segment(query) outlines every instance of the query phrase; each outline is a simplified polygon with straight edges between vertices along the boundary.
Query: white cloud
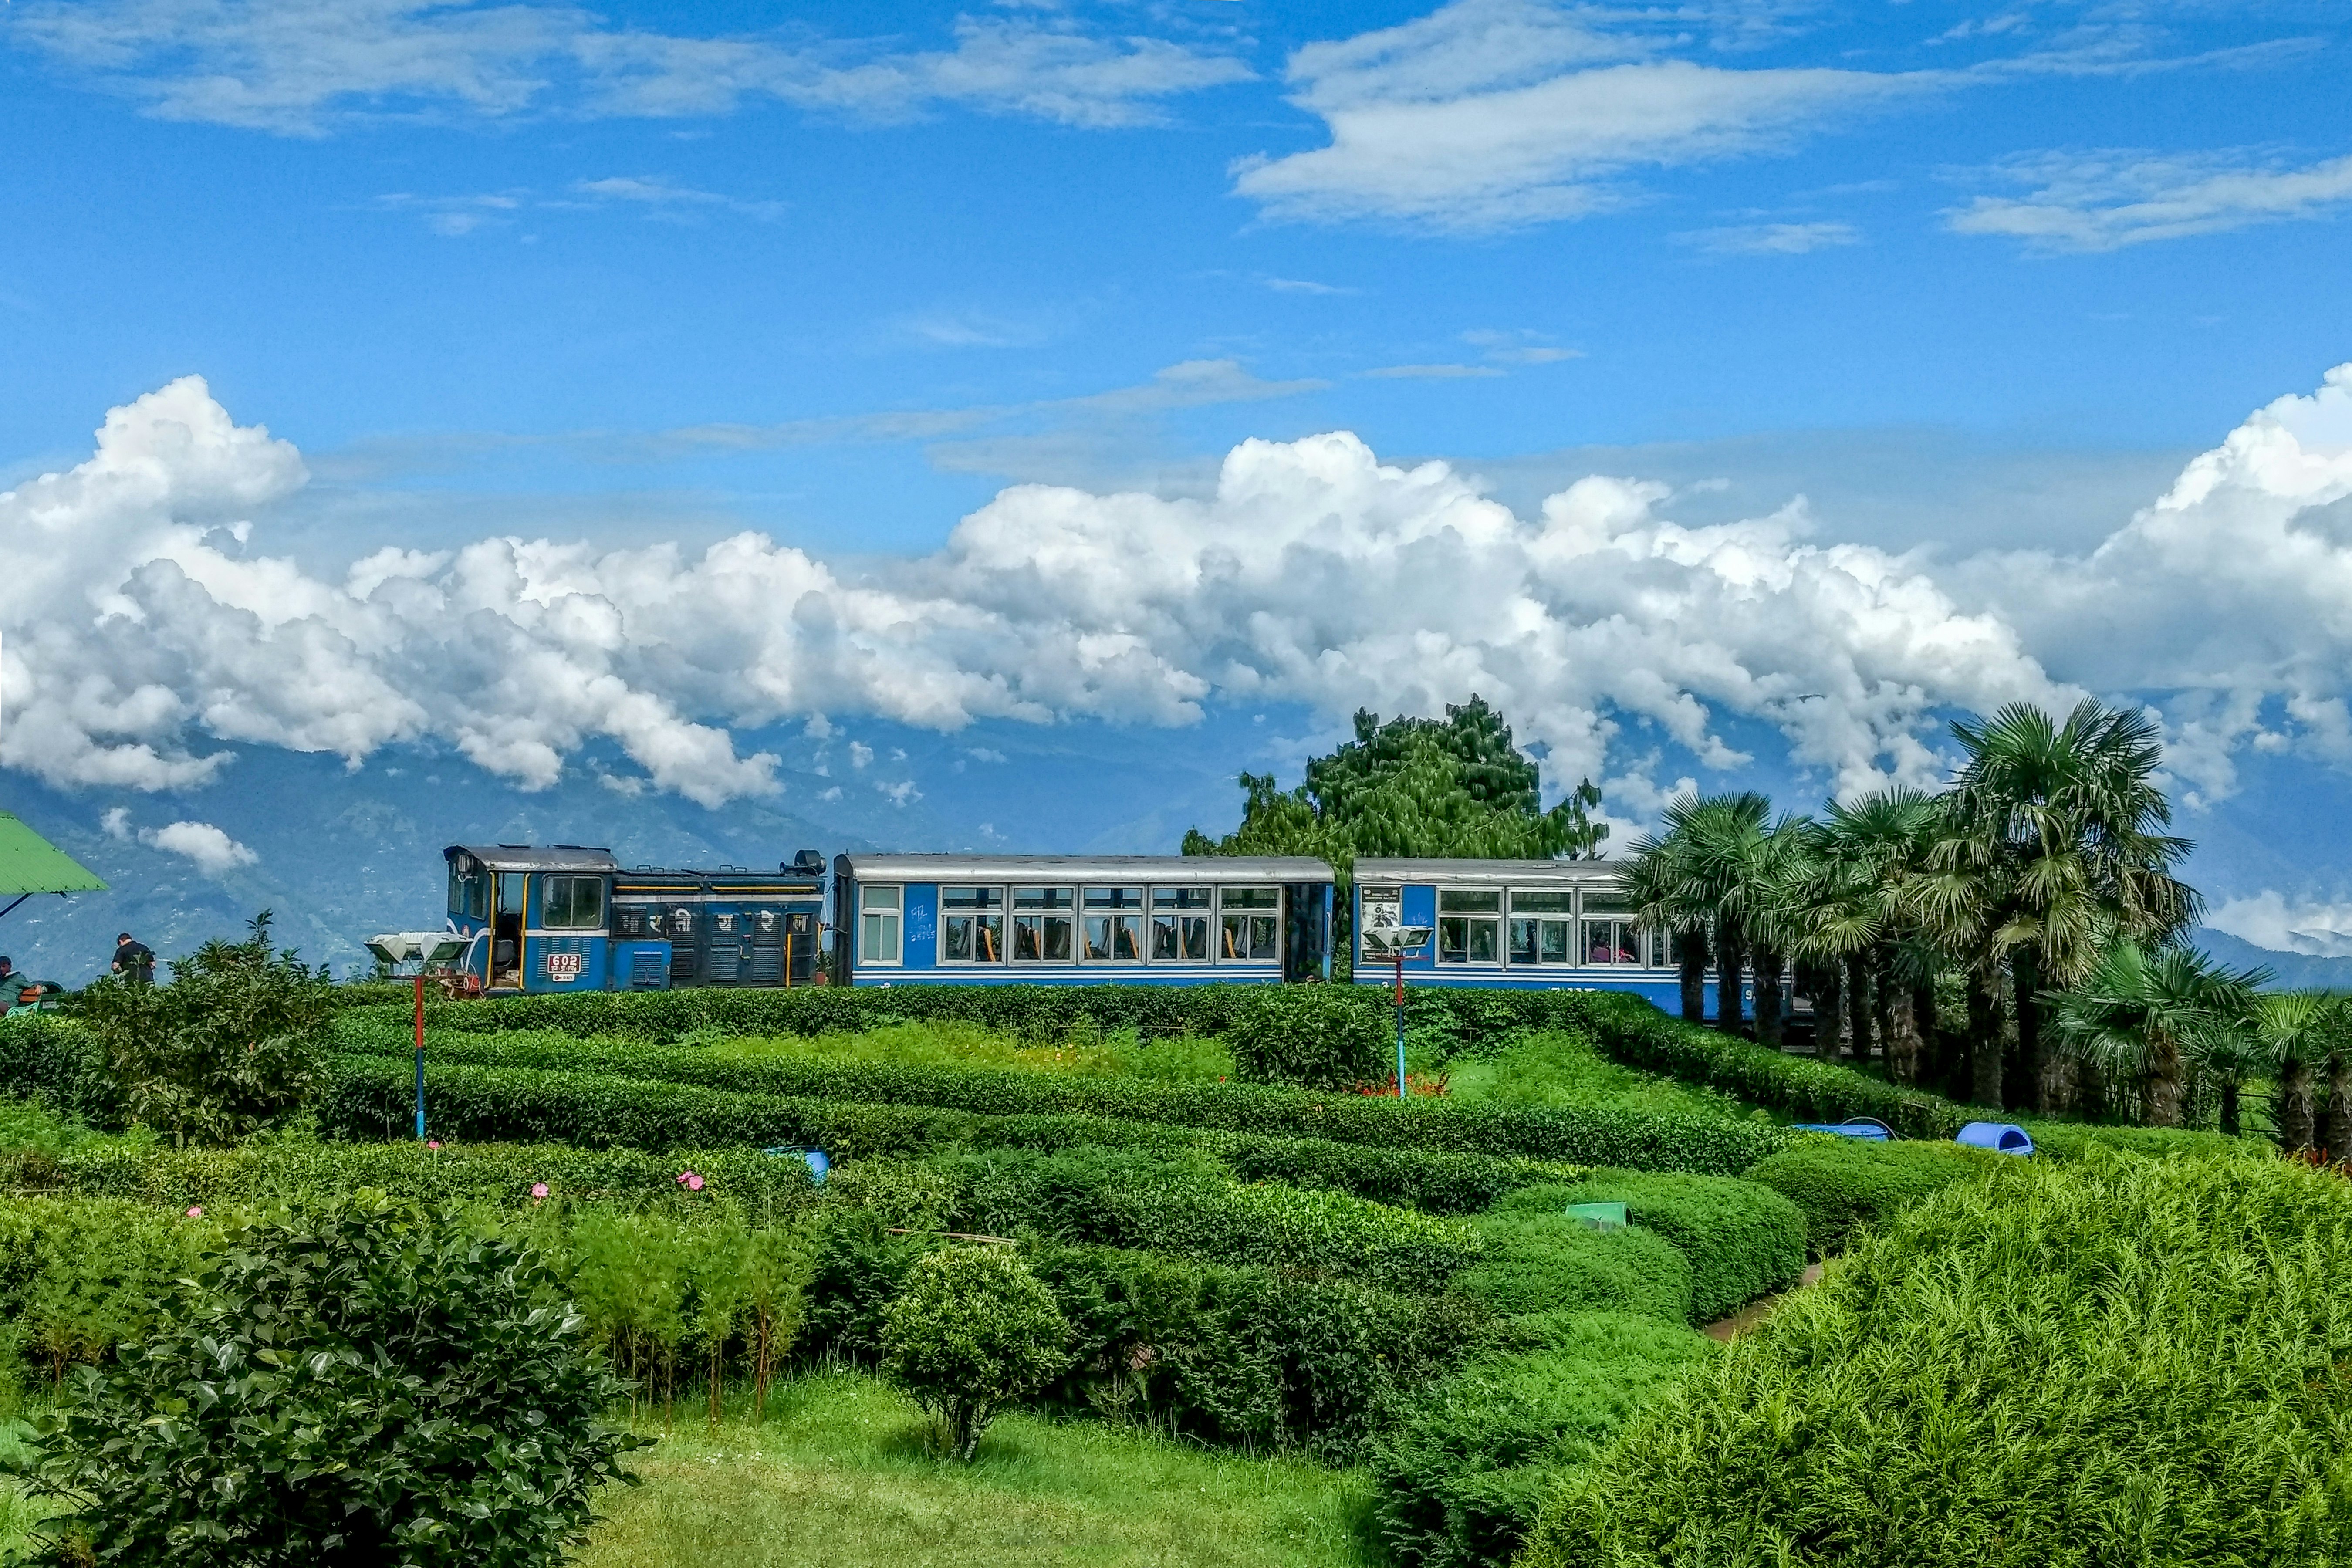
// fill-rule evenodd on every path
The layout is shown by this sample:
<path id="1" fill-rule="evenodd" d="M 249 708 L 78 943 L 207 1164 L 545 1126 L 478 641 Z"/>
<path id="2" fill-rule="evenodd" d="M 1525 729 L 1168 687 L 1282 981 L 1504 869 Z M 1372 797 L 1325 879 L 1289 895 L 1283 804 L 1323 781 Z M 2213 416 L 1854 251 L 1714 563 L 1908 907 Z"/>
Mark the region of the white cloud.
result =
<path id="1" fill-rule="evenodd" d="M 33 0 L 1 25 L 63 65 L 144 102 L 154 115 L 296 135 L 320 135 L 344 123 L 374 120 L 488 120 L 530 113 L 659 117 L 730 113 L 743 99 L 766 98 L 862 119 L 901 120 L 946 104 L 1093 127 L 1155 121 L 1165 99 L 1250 77 L 1239 59 L 1154 37 L 1102 38 L 1050 19 L 962 17 L 951 48 L 898 52 L 780 33 L 686 37 L 624 26 L 577 5 L 384 0 Z"/>
<path id="2" fill-rule="evenodd" d="M 1489 378 L 1503 375 L 1506 372 L 1490 365 L 1476 365 L 1455 363 L 1404 363 L 1370 369 L 1361 373 L 1365 377 L 1381 379 L 1444 379 Z"/>
<path id="3" fill-rule="evenodd" d="M 2296 168 L 2239 150 L 2184 157 L 2139 153 L 2040 153 L 2010 161 L 1989 173 L 2002 183 L 2036 186 L 2023 197 L 1981 195 L 1946 215 L 1948 226 L 1958 233 L 2020 237 L 2032 249 L 2048 252 L 2095 252 L 2290 219 L 2323 216 L 2352 200 L 2352 154 Z"/>
<path id="4" fill-rule="evenodd" d="M 1827 119 L 1928 89 L 1941 79 L 1832 68 L 1732 68 L 1664 57 L 1665 48 L 1685 41 L 1673 31 L 1639 32 L 1622 13 L 1609 20 L 1530 0 L 1461 0 L 1405 25 L 1297 49 L 1286 69 L 1294 101 L 1326 121 L 1328 144 L 1286 156 L 1248 158 L 1234 165 L 1234 189 L 1276 216 L 1321 221 L 1375 218 L 1444 230 L 1489 230 L 1592 215 L 1633 199 L 1611 182 L 1629 170 L 1694 163 L 1781 147 Z M 1682 20 L 1670 13 L 1642 25 Z"/>
<path id="5" fill-rule="evenodd" d="M 1987 553 L 1942 565 L 1865 545 L 1819 541 L 1801 499 L 1770 514 L 1701 527 L 1675 521 L 1676 491 L 1640 479 L 1589 475 L 1517 514 L 1446 463 L 1392 466 L 1348 433 L 1239 444 L 1197 498 L 1024 484 L 1003 489 L 929 556 L 842 568 L 748 532 L 690 553 L 494 537 L 443 555 L 380 549 L 332 581 L 266 553 L 269 510 L 304 482 L 301 458 L 259 427 L 239 426 L 191 378 L 110 413 L 90 461 L 0 495 L 0 540 L 19 567 L 0 582 L 7 762 L 58 784 L 169 790 L 213 777 L 230 741 L 338 753 L 357 765 L 387 743 L 433 737 L 526 788 L 549 785 L 593 738 L 614 742 L 647 784 L 709 805 L 775 792 L 775 757 L 740 752 L 736 731 L 834 713 L 952 731 L 979 718 L 1190 724 L 1212 703 L 1301 702 L 1335 720 L 1360 706 L 1427 712 L 1477 690 L 1507 710 L 1559 783 L 1590 773 L 1639 796 L 1667 769 L 1736 767 L 1759 726 L 1841 789 L 1938 774 L 1940 715 L 2021 698 L 2062 704 L 2084 690 L 2144 693 L 2160 705 L 2192 804 L 2226 795 L 2249 745 L 2352 764 L 2352 365 L 2316 392 L 2260 409 L 2124 527 L 2085 554 Z M 866 742 L 845 742 L 854 769 L 877 763 Z M 230 525 L 260 519 L 242 547 Z"/>
<path id="6" fill-rule="evenodd" d="M 147 846 L 187 858 L 204 873 L 214 876 L 257 862 L 257 854 L 214 825 L 181 819 L 158 829 L 140 830 L 139 840 Z"/>
<path id="7" fill-rule="evenodd" d="M 2266 889 L 2257 895 L 2230 900 L 2210 911 L 2203 923 L 2272 951 L 2330 957 L 2352 957 L 2352 904 L 2305 901 L 2290 904 L 2277 889 Z"/>
<path id="8" fill-rule="evenodd" d="M 1831 220 L 1802 223 L 1775 223 L 1724 226 L 1691 232 L 1675 237 L 1710 254 L 1735 255 L 1803 255 L 1818 249 L 1859 244 L 1861 235 L 1849 224 Z"/>
<path id="9" fill-rule="evenodd" d="M 101 816 L 100 826 L 109 837 L 120 840 L 128 840 L 132 837 L 130 823 L 130 813 L 127 807 L 117 806 L 108 810 Z"/>

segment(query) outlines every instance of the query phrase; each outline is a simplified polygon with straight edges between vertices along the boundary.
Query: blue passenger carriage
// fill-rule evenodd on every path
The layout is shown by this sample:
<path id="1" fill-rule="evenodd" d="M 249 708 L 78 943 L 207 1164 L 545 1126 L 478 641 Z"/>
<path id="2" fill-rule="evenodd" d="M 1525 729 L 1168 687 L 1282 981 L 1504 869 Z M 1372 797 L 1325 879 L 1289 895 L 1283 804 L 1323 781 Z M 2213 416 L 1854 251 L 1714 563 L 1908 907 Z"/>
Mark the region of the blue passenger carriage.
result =
<path id="1" fill-rule="evenodd" d="M 1358 946 L 1354 974 L 1359 984 L 1378 984 L 1393 978 L 1395 959 L 1370 952 L 1363 934 L 1370 927 L 1431 927 L 1433 939 L 1404 961 L 1405 978 L 1411 984 L 1451 987 L 1565 987 L 1626 991 L 1644 996 L 1672 1014 L 1679 1007 L 1678 972 L 1668 936 L 1639 926 L 1621 884 L 1619 866 L 1601 860 L 1501 860 L 1363 858 L 1355 861 L 1352 896 Z M 1707 980 L 1708 1012 L 1714 1014 L 1718 986 L 1711 971 Z"/>
<path id="2" fill-rule="evenodd" d="M 1335 877 L 1324 861 L 1306 858 L 980 856 L 844 854 L 834 859 L 835 981 L 846 984 L 1029 984 L 1266 982 L 1328 977 Z"/>
<path id="3" fill-rule="evenodd" d="M 824 859 L 808 850 L 770 873 L 727 866 L 714 870 L 624 868 L 608 849 L 572 846 L 541 847 L 500 845 L 447 847 L 449 921 L 468 942 L 461 968 L 484 991 L 493 993 L 663 989 L 688 986 L 780 986 L 810 983 L 820 955 Z"/>

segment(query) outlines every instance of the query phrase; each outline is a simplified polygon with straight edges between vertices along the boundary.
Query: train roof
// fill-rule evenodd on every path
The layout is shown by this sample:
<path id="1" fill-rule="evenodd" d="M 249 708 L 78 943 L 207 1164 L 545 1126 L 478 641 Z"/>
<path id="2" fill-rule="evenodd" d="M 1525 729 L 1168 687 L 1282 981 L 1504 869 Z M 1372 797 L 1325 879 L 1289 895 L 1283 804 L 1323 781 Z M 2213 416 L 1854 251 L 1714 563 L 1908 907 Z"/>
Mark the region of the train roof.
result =
<path id="1" fill-rule="evenodd" d="M 1485 886 L 1499 882 L 1516 886 L 1584 886 L 1619 881 L 1626 868 L 1624 863 L 1601 860 L 1543 860 L 1359 858 L 1353 865 L 1357 883 L 1391 882 L 1445 886 L 1474 884 Z"/>
<path id="2" fill-rule="evenodd" d="M 445 858 L 455 861 L 461 856 L 469 857 L 488 870 L 520 872 L 553 871 L 611 872 L 619 867 L 610 848 L 563 845 L 538 847 L 517 845 L 467 846 L 454 845 L 445 847 Z"/>
<path id="3" fill-rule="evenodd" d="M 910 854 L 843 854 L 835 858 L 835 875 L 861 879 L 936 882 L 1033 880 L 1209 884 L 1239 881 L 1329 882 L 1335 879 L 1330 866 L 1310 857 L 1066 856 Z"/>

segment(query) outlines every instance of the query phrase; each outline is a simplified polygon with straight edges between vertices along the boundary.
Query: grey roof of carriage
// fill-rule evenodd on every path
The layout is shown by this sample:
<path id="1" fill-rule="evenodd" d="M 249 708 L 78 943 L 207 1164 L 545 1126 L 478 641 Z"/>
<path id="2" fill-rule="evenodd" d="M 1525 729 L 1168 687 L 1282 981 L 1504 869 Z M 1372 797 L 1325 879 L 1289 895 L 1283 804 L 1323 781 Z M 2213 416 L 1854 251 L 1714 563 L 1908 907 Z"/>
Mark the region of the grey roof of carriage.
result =
<path id="1" fill-rule="evenodd" d="M 445 858 L 453 858 L 461 853 L 471 856 L 489 870 L 521 872 L 550 871 L 608 872 L 620 868 L 610 848 L 563 845 L 541 847 L 506 845 L 451 845 L 445 849 Z"/>
<path id="2" fill-rule="evenodd" d="M 1616 882 L 1626 869 L 1624 863 L 1603 860 L 1538 860 L 1359 858 L 1353 866 L 1356 883 L 1386 882 L 1444 885 L 1589 886 Z"/>
<path id="3" fill-rule="evenodd" d="M 919 854 L 845 854 L 836 857 L 835 870 L 858 879 L 924 882 L 979 882 L 1016 880 L 1121 883 L 1330 882 L 1334 872 L 1325 861 L 1306 857 L 1071 856 Z"/>

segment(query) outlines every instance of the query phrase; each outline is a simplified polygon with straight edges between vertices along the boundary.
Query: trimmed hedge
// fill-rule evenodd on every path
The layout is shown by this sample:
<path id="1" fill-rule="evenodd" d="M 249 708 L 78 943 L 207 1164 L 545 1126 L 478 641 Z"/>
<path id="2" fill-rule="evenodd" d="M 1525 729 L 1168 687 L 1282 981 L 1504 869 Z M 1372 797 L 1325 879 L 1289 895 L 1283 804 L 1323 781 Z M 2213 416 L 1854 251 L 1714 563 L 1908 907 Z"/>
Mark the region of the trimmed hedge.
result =
<path id="1" fill-rule="evenodd" d="M 1503 1568 L 1534 1524 L 1539 1506 L 1565 1472 L 1587 1461 L 1664 1387 L 1705 1360 L 1716 1348 L 1701 1335 L 1655 1319 L 1610 1313 L 1564 1312 L 1508 1320 L 1496 1347 L 1410 1397 L 1394 1426 L 1374 1440 L 1370 1456 L 1381 1533 L 1397 1560 L 1426 1568 Z"/>
<path id="2" fill-rule="evenodd" d="M 1684 1254 L 1692 1273 L 1691 1322 L 1703 1325 L 1724 1317 L 1754 1300 L 1795 1285 L 1805 1268 L 1807 1231 L 1803 1211 L 1779 1192 L 1743 1179 L 1602 1170 L 1569 1187 L 1528 1186 L 1505 1197 L 1497 1206 L 1507 1212 L 1557 1212 L 1570 1203 L 1623 1201 L 1631 1223 L 1655 1233 Z"/>
<path id="3" fill-rule="evenodd" d="M 698 1048 L 605 1041 L 573 1045 L 541 1036 L 513 1040 L 459 1038 L 428 1044 L 428 1075 L 437 1063 L 496 1064 L 504 1070 L 563 1068 L 563 1078 L 603 1077 L 701 1086 L 741 1096 L 793 1097 L 1002 1115 L 1080 1114 L 1257 1134 L 1711 1174 L 1732 1175 L 1802 1135 L 1764 1123 L 1581 1107 L 1525 1108 L 1229 1084 L 1171 1085 L 1139 1079 L 1004 1069 L 827 1062 L 802 1058 L 732 1058 Z M 560 1136 L 571 1141 L 663 1147 L 643 1141 L 651 1131 L 613 1137 L 505 1126 L 494 1131 L 469 1124 L 464 1135 L 481 1140 Z M 339 1076 L 381 1074 L 390 1058 L 382 1055 L 347 1062 Z M 673 1133 L 671 1142 L 749 1142 Z"/>
<path id="4" fill-rule="evenodd" d="M 1320 1280 L 1108 1247 L 1040 1243 L 1023 1245 L 1022 1257 L 1051 1291 L 1074 1331 L 1072 1369 L 1039 1395 L 1047 1408 L 1145 1419 L 1207 1443 L 1254 1448 L 1299 1448 L 1331 1463 L 1356 1463 L 1370 1433 L 1389 1423 L 1404 1394 L 1445 1370 L 1484 1321 L 1474 1306 L 1457 1300 L 1399 1295 L 1344 1280 Z M 803 1340 L 814 1352 L 870 1362 L 878 1341 L 882 1312 L 916 1260 L 940 1243 L 930 1237 L 889 1236 L 881 1215 L 839 1210 L 827 1218 L 818 1242 Z"/>
<path id="5" fill-rule="evenodd" d="M 2325 1568 L 2352 1561 L 2351 1322 L 2342 1282 L 2352 1276 L 2352 1188 L 2338 1174 L 2269 1159 L 2153 1160 L 2096 1151 L 2077 1163 L 2010 1160 L 1904 1210 L 1831 1273 L 1658 1402 L 1550 1500 L 1520 1562 L 1524 1568 L 1700 1568 L 1791 1561 L 1860 1568 L 2038 1568 L 2053 1563 L 2191 1568 L 2225 1563 Z"/>
<path id="6" fill-rule="evenodd" d="M 1848 1251 L 1864 1227 L 1879 1228 L 1907 1205 L 1950 1184 L 1982 1175 L 1996 1163 L 2015 1158 L 1951 1143 L 1916 1142 L 1877 1143 L 1828 1137 L 1811 1140 L 1767 1158 L 1746 1173 L 1746 1180 L 1776 1190 L 1803 1212 L 1807 1249 L 1817 1259 Z"/>
<path id="7" fill-rule="evenodd" d="M 1452 1289 L 1496 1314 L 1512 1316 L 1563 1310 L 1601 1310 L 1653 1317 L 1681 1325 L 1691 1319 L 1692 1268 L 1681 1251 L 1662 1237 L 1637 1226 L 1612 1231 L 1595 1230 L 1556 1212 L 1503 1211 L 1481 1216 L 1475 1224 L 1486 1256 L 1454 1279 Z"/>
<path id="8" fill-rule="evenodd" d="M 126 1106 L 96 1039 L 75 1020 L 52 1015 L 32 1014 L 0 1020 L 0 1092 L 35 1100 L 51 1111 L 100 1128 L 118 1129 L 123 1125 Z"/>
<path id="9" fill-rule="evenodd" d="M 583 1150 L 559 1144 L 449 1144 L 436 1152 L 411 1143 L 259 1143 L 226 1149 L 184 1149 L 104 1142 L 66 1153 L 48 1163 L 48 1179 L 59 1191 L 132 1199 L 173 1207 L 254 1203 L 371 1187 L 423 1202 L 526 1203 L 535 1184 L 546 1184 L 552 1200 L 636 1208 L 649 1204 L 705 1205 L 719 1200 L 736 1202 L 764 1225 L 809 1207 L 817 1191 L 805 1163 L 742 1148 L 698 1150 L 664 1157 L 626 1150 Z M 688 1169 L 706 1180 L 702 1194 L 687 1194 L 676 1179 Z"/>
<path id="10" fill-rule="evenodd" d="M 984 1116 L 958 1111 L 793 1097 L 753 1097 L 646 1081 L 529 1070 L 429 1066 L 429 1130 L 448 1139 L 478 1142 L 570 1143 L 600 1149 L 713 1148 L 730 1144 L 818 1146 L 841 1158 L 919 1154 L 955 1147 L 1052 1150 L 1091 1146 L 1205 1154 L 1246 1181 L 1278 1181 L 1441 1214 L 1475 1214 L 1517 1186 L 1580 1177 L 1585 1167 L 1569 1163 L 1241 1133 L 1091 1116 Z M 405 1067 L 362 1058 L 343 1062 L 318 1115 L 329 1136 L 364 1141 L 403 1138 L 413 1115 L 413 1078 Z"/>
<path id="11" fill-rule="evenodd" d="M 1351 1279 L 1402 1293 L 1432 1294 L 1480 1255 L 1480 1244 L 1471 1225 L 1380 1205 L 1330 1191 L 1242 1183 L 1204 1161 L 1179 1162 L 1128 1151 L 1076 1149 L 1051 1154 L 1003 1150 L 943 1154 L 923 1163 L 939 1184 L 893 1183 L 887 1173 L 849 1172 L 843 1182 L 843 1200 L 856 1203 L 871 1182 L 871 1206 L 902 1226 L 1044 1238 L 1058 1243 L 1102 1245 L 1322 1278 Z"/>

